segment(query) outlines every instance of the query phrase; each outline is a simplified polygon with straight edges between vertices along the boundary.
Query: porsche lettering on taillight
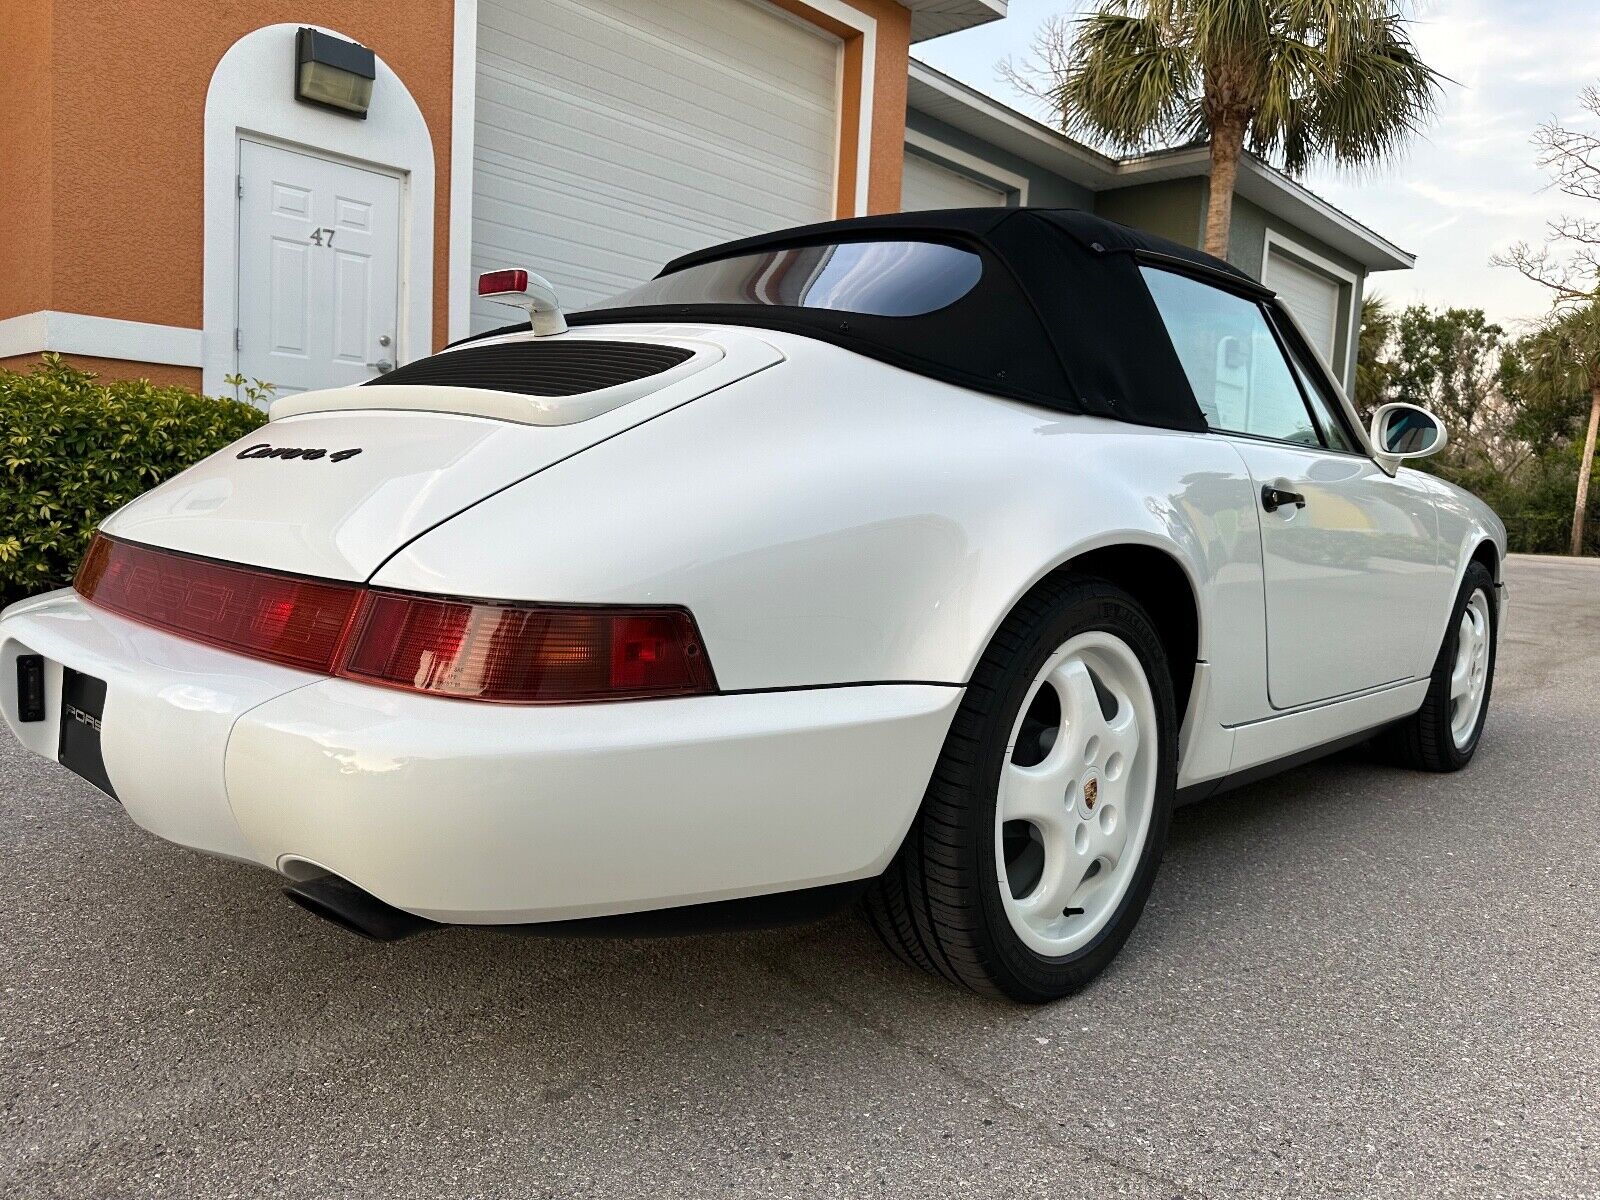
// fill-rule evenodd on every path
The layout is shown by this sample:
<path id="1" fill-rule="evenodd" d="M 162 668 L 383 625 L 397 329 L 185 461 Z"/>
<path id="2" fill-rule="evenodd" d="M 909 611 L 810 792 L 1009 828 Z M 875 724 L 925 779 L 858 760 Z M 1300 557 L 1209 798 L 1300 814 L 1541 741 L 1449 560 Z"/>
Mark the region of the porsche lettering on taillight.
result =
<path id="1" fill-rule="evenodd" d="M 89 603 L 167 632 L 255 658 L 315 672 L 330 673 L 363 593 L 357 587 L 211 561 L 154 549 L 97 535 L 77 574 L 74 587 Z"/>
<path id="2" fill-rule="evenodd" d="M 509 704 L 552 704 L 710 694 L 717 690 L 710 664 L 692 616 L 681 608 L 577 606 L 456 599 L 366 588 L 203 559 L 96 535 L 73 586 L 90 603 L 146 625 L 256 659 L 356 681 L 460 699 Z"/>

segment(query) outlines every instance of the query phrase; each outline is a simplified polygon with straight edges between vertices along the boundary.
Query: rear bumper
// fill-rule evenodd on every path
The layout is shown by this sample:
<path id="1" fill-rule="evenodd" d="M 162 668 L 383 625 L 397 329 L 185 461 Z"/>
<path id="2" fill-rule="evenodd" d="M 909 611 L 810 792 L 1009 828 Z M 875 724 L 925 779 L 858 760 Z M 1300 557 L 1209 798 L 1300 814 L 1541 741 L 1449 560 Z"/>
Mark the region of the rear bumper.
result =
<path id="1" fill-rule="evenodd" d="M 0 616 L 0 711 L 23 744 L 49 759 L 56 756 L 62 664 L 107 681 L 102 743 L 108 776 L 133 820 L 167 840 L 300 876 L 327 868 L 399 908 L 440 922 L 513 923 L 582 918 L 752 896 L 865 878 L 882 870 L 909 826 L 961 693 L 956 687 L 883 685 L 566 707 L 518 708 L 430 698 L 315 676 L 227 654 L 122 620 L 63 592 L 18 604 Z M 23 725 L 16 719 L 15 658 L 31 651 L 46 657 L 47 719 Z"/>
<path id="2" fill-rule="evenodd" d="M 0 614 L 0 711 L 14 735 L 29 749 L 53 761 L 57 756 L 63 664 L 107 682 L 101 743 L 108 774 L 122 804 L 137 823 L 165 839 L 220 856 L 262 862 L 235 822 L 222 789 L 222 766 L 232 730 L 240 717 L 262 703 L 317 681 L 317 676 L 241 658 L 152 630 L 86 605 L 70 590 L 18 602 Z M 43 721 L 20 723 L 17 709 L 16 658 L 30 652 L 45 658 L 46 716 Z"/>

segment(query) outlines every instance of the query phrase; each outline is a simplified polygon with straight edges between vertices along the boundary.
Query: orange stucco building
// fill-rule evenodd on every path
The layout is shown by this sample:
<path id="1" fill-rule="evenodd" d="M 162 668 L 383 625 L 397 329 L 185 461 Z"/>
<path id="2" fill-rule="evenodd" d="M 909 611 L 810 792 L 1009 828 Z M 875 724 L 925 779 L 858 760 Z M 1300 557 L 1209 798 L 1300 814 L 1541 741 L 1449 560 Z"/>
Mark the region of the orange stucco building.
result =
<path id="1" fill-rule="evenodd" d="M 910 57 L 918 41 L 1003 17 L 1007 0 L 262 0 L 250 3 L 0 0 L 7 64 L 0 76 L 0 366 L 24 367 L 49 350 L 110 377 L 137 376 L 238 395 L 229 375 L 271 381 L 275 394 L 358 382 L 509 317 L 473 294 L 476 273 L 525 266 L 549 278 L 566 308 L 582 308 L 640 283 L 677 255 L 739 236 L 841 216 L 919 208 L 1022 204 L 1080 208 L 1197 245 L 1207 200 L 1208 149 L 1192 145 L 1121 160 L 1105 156 Z M 1361 296 L 1368 273 L 1409 268 L 1414 258 L 1262 160 L 1247 155 L 1239 174 L 1229 259 L 1285 296 L 1340 379 L 1353 380 Z M 299 75 L 311 43 L 371 89 L 358 111 L 331 107 Z"/>
<path id="2" fill-rule="evenodd" d="M 261 0 L 248 4 L 3 0 L 9 66 L 0 78 L 0 190 L 8 199 L 0 236 L 0 364 L 17 367 L 50 349 L 110 376 L 138 375 L 226 392 L 225 374 L 305 376 L 288 390 L 427 353 L 493 317 L 473 311 L 472 276 L 495 265 L 531 265 L 579 301 L 638 282 L 672 254 L 737 235 L 828 216 L 895 210 L 900 198 L 909 48 L 915 40 L 1001 16 L 1004 0 L 632 0 Z M 296 98 L 296 35 L 309 26 L 372 50 L 376 77 L 367 114 L 339 112 Z"/>

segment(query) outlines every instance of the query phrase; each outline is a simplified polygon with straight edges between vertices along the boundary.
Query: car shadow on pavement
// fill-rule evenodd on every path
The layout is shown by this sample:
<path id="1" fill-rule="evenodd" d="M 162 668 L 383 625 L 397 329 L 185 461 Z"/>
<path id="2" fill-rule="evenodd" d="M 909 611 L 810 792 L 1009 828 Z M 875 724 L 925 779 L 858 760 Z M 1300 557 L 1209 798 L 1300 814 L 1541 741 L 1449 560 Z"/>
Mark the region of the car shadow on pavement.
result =
<path id="1" fill-rule="evenodd" d="M 1347 885 L 1356 876 L 1403 890 L 1419 869 L 1416 847 L 1466 819 L 1460 786 L 1389 769 L 1353 751 L 1177 812 L 1149 910 L 1120 958 L 1082 995 L 1037 1009 L 976 997 L 899 964 L 851 912 L 792 929 L 647 940 L 535 938 L 448 927 L 388 946 L 364 942 L 290 904 L 268 873 L 171 848 L 134 829 L 117 810 L 91 808 L 87 787 L 50 781 L 29 765 L 1 807 L 21 833 L 17 854 L 30 867 L 0 876 L 11 918 L 2 953 L 11 1015 L 0 1052 L 11 1117 L 29 1148 L 17 1157 L 21 1180 L 145 1170 L 152 1138 L 176 1151 L 232 1156 L 237 1181 L 293 1157 L 295 1171 L 387 1171 L 386 1138 L 427 1146 L 430 1159 L 535 1174 L 552 1161 L 583 1178 L 640 1181 L 682 1170 L 684 1146 L 698 1144 L 733 1177 L 868 1157 L 958 1179 L 979 1177 L 998 1139 L 1030 1148 L 1032 1178 L 1073 1177 L 1102 1194 L 1164 1178 L 1166 1146 L 1189 1145 L 1201 1170 L 1237 1184 L 1293 1125 L 1335 1129 L 1385 1063 L 1415 1058 L 1415 1026 L 1373 1026 L 1374 1004 L 1402 1012 L 1416 981 L 1393 974 L 1432 932 L 1424 919 L 1374 941 L 1370 893 Z M 1114 1162 L 1081 1150 L 1089 1126 L 1133 1131 Z M 1221 1096 L 1239 1115 L 1226 1146 L 1199 1114 L 1217 1113 Z M 1395 1125 L 1393 1137 L 1420 1137 L 1419 1127 Z"/>

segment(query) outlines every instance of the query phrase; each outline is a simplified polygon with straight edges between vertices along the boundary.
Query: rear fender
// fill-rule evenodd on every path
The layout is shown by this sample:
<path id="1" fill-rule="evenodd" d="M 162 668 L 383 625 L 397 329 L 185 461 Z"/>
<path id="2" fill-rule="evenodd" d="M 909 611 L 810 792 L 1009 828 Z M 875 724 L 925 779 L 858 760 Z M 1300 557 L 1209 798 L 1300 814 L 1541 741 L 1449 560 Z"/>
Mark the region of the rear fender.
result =
<path id="1" fill-rule="evenodd" d="M 1200 656 L 1226 665 L 1218 680 L 1237 708 L 1260 687 L 1263 629 L 1259 542 L 1251 483 L 1231 449 L 1207 438 L 1052 412 L 935 383 L 812 341 L 771 335 L 790 363 L 748 379 L 507 490 L 412 542 L 374 575 L 375 584 L 523 600 L 684 604 L 694 612 L 725 691 L 892 681 L 964 683 L 1002 619 L 1035 583 L 1076 555 L 1110 544 L 1157 547 L 1182 565 L 1198 597 Z"/>

